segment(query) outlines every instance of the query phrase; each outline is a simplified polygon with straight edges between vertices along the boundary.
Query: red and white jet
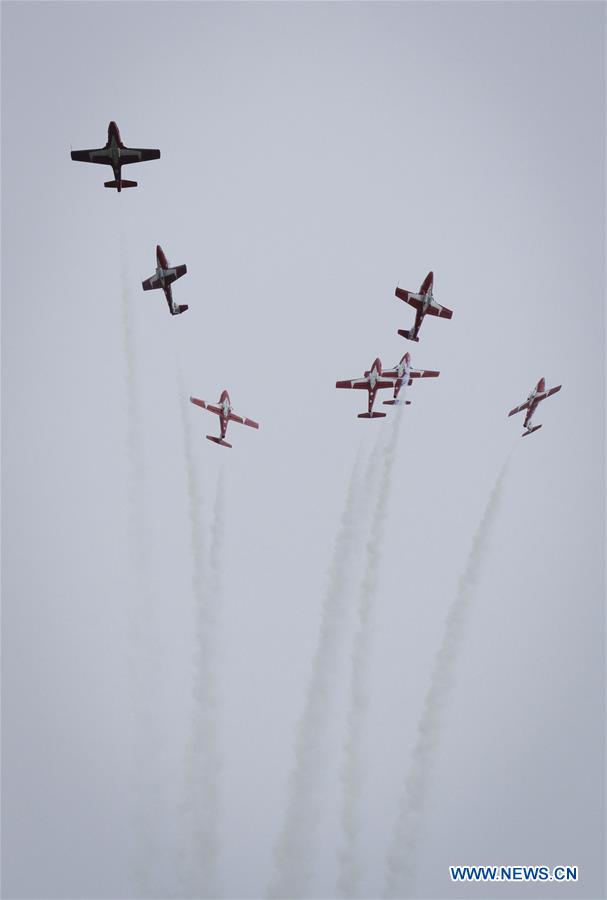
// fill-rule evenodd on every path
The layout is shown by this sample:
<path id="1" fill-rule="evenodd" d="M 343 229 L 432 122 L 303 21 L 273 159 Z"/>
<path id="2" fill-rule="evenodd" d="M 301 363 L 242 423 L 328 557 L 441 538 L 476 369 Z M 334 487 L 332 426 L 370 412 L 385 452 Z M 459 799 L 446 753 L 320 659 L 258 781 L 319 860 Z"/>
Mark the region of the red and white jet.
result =
<path id="1" fill-rule="evenodd" d="M 220 436 L 206 435 L 207 439 L 225 447 L 231 448 L 232 444 L 228 443 L 225 439 L 228 423 L 231 421 L 258 429 L 260 424 L 250 419 L 241 417 L 233 413 L 228 392 L 227 390 L 223 390 L 217 405 L 209 404 L 205 401 L 190 396 L 190 402 L 200 407 L 216 414 L 220 417 Z"/>
<path id="2" fill-rule="evenodd" d="M 423 320 L 426 315 L 436 316 L 451 319 L 453 311 L 438 304 L 433 297 L 433 274 L 431 270 L 423 281 L 418 294 L 397 288 L 394 295 L 416 309 L 416 316 L 413 330 L 399 330 L 398 334 L 410 340 L 419 341 L 418 334 Z"/>
<path id="3" fill-rule="evenodd" d="M 173 302 L 171 284 L 188 272 L 185 264 L 174 267 L 170 267 L 166 257 L 160 245 L 157 245 L 156 252 L 157 262 L 157 266 L 155 274 L 141 283 L 144 291 L 160 289 L 164 291 L 171 314 L 176 315 L 183 313 L 189 308 L 188 305 L 178 305 Z"/>
<path id="4" fill-rule="evenodd" d="M 122 142 L 118 127 L 113 120 L 108 126 L 108 140 L 104 148 L 76 151 L 71 151 L 71 160 L 111 165 L 113 169 L 115 180 L 103 183 L 105 187 L 116 188 L 119 193 L 122 188 L 136 187 L 138 182 L 121 179 L 121 167 L 127 164 L 151 160 L 160 158 L 160 150 L 156 149 L 128 148 Z"/>
<path id="5" fill-rule="evenodd" d="M 395 380 L 392 378 L 384 378 L 382 371 L 382 367 L 380 359 L 376 358 L 372 365 L 371 369 L 365 372 L 362 378 L 350 380 L 336 381 L 336 388 L 363 389 L 368 391 L 368 412 L 358 414 L 358 418 L 368 418 L 385 417 L 387 413 L 379 412 L 373 412 L 373 406 L 378 389 L 395 387 Z"/>
<path id="6" fill-rule="evenodd" d="M 529 395 L 526 401 L 509 412 L 507 416 L 511 416 L 523 410 L 527 410 L 523 426 L 526 429 L 521 436 L 525 436 L 538 430 L 542 425 L 537 425 L 531 428 L 531 420 L 540 402 L 550 396 L 560 391 L 562 384 L 546 391 L 545 384 L 545 379 L 542 377 Z"/>
<path id="7" fill-rule="evenodd" d="M 383 371 L 383 376 L 389 378 L 395 378 L 394 394 L 392 399 L 383 401 L 384 405 L 393 405 L 399 403 L 398 395 L 403 384 L 411 386 L 415 378 L 439 377 L 440 371 L 412 369 L 410 365 L 410 353 L 406 352 L 398 363 L 394 368 Z M 410 406 L 411 401 L 406 400 L 405 403 Z"/>

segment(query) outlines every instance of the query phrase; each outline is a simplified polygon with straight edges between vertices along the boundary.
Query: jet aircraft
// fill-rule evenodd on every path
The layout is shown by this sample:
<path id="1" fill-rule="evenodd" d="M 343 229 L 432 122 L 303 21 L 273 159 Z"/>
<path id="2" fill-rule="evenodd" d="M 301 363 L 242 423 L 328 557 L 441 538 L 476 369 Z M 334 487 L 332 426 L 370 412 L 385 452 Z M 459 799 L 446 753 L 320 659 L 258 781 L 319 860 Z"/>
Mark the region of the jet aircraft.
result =
<path id="1" fill-rule="evenodd" d="M 522 411 L 527 410 L 523 425 L 525 430 L 521 436 L 526 436 L 540 429 L 542 425 L 531 426 L 531 421 L 539 403 L 543 400 L 559 391 L 562 385 L 546 390 L 545 385 L 545 379 L 542 377 L 529 395 L 526 401 L 522 404 L 511 410 L 508 414 L 509 417 Z"/>
<path id="2" fill-rule="evenodd" d="M 376 395 L 379 389 L 395 387 L 395 380 L 392 378 L 388 379 L 383 376 L 380 358 L 376 358 L 372 365 L 371 369 L 364 373 L 363 377 L 358 379 L 337 381 L 335 388 L 363 389 L 368 391 L 368 412 L 358 414 L 359 418 L 370 418 L 385 417 L 386 413 L 373 411 L 373 407 Z"/>
<path id="3" fill-rule="evenodd" d="M 418 294 L 397 288 L 394 295 L 416 309 L 416 316 L 413 330 L 399 330 L 398 334 L 410 340 L 419 341 L 418 334 L 423 320 L 426 315 L 438 316 L 449 319 L 453 316 L 453 311 L 438 304 L 433 298 L 433 274 L 431 270 L 423 281 Z"/>
<path id="4" fill-rule="evenodd" d="M 157 245 L 156 252 L 157 262 L 157 266 L 155 274 L 142 282 L 143 291 L 159 289 L 163 289 L 172 316 L 183 313 L 189 308 L 188 305 L 178 305 L 173 302 L 171 284 L 182 276 L 187 272 L 186 264 L 175 267 L 169 267 L 167 259 L 160 245 Z"/>
<path id="5" fill-rule="evenodd" d="M 399 403 L 398 395 L 401 388 L 404 384 L 410 386 L 416 378 L 438 377 L 441 372 L 433 370 L 422 370 L 410 368 L 410 353 L 406 352 L 398 363 L 393 369 L 383 370 L 383 376 L 389 378 L 395 378 L 394 393 L 393 398 L 388 400 L 383 401 L 384 405 L 393 405 Z M 410 405 L 411 401 L 405 400 L 406 405 Z"/>
<path id="6" fill-rule="evenodd" d="M 116 188 L 119 193 L 124 188 L 136 187 L 138 182 L 121 179 L 121 167 L 127 164 L 151 160 L 160 158 L 160 150 L 156 149 L 127 148 L 122 142 L 118 127 L 113 120 L 108 126 L 108 140 L 104 148 L 76 151 L 71 151 L 71 160 L 93 163 L 106 164 L 112 166 L 115 180 L 103 183 L 105 187 Z"/>
<path id="7" fill-rule="evenodd" d="M 220 436 L 206 435 L 207 439 L 225 447 L 231 448 L 232 444 L 228 443 L 225 439 L 228 423 L 231 421 L 258 429 L 260 424 L 250 419 L 241 417 L 233 413 L 229 395 L 227 390 L 223 390 L 220 397 L 217 405 L 209 404 L 205 401 L 190 396 L 190 402 L 200 407 L 216 414 L 220 417 Z"/>

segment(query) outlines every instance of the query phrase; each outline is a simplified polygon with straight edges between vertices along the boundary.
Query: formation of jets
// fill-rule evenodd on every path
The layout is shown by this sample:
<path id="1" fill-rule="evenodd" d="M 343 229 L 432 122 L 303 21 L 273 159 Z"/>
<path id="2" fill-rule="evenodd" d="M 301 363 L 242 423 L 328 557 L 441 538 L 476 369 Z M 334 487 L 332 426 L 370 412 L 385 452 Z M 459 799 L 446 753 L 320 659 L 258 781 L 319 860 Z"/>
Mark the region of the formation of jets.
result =
<path id="1" fill-rule="evenodd" d="M 336 382 L 336 388 L 367 390 L 368 396 L 367 411 L 357 414 L 360 419 L 384 418 L 387 413 L 373 411 L 374 403 L 379 389 L 393 388 L 393 398 L 383 401 L 385 406 L 399 404 L 399 394 L 402 387 L 411 385 L 415 378 L 439 377 L 440 371 L 411 368 L 411 355 L 407 351 L 393 368 L 384 370 L 380 359 L 376 357 L 370 369 L 365 371 L 361 377 Z M 124 165 L 158 159 L 161 155 L 159 149 L 128 148 L 123 143 L 116 122 L 110 121 L 108 128 L 108 138 L 105 147 L 71 152 L 71 160 L 112 166 L 114 180 L 104 182 L 104 186 L 121 192 L 123 188 L 136 187 L 138 182 L 123 179 L 121 172 Z M 397 286 L 395 296 L 415 309 L 415 320 L 412 329 L 399 329 L 398 334 L 410 341 L 419 342 L 419 331 L 426 315 L 448 319 L 452 319 L 452 310 L 440 305 L 433 297 L 434 276 L 431 270 L 423 281 L 418 292 L 407 291 Z M 141 282 L 144 291 L 163 289 L 171 316 L 180 315 L 189 309 L 188 305 L 175 303 L 172 296 L 172 284 L 188 272 L 185 264 L 171 267 L 161 246 L 156 246 L 157 264 L 155 274 Z M 220 420 L 220 436 L 207 435 L 208 439 L 221 446 L 229 448 L 233 446 L 225 440 L 228 423 L 232 421 L 258 429 L 258 422 L 233 414 L 228 390 L 223 390 L 217 405 L 190 396 L 191 403 L 218 415 Z M 524 403 L 509 412 L 508 417 L 527 409 L 523 425 L 523 437 L 537 431 L 542 425 L 531 426 L 533 416 L 540 402 L 560 390 L 562 385 L 546 390 L 545 379 L 541 378 Z"/>
<path id="2" fill-rule="evenodd" d="M 378 391 L 385 388 L 393 388 L 393 398 L 383 401 L 384 405 L 394 405 L 399 403 L 399 393 L 403 385 L 410 386 L 415 378 L 438 377 L 441 372 L 433 370 L 420 370 L 411 368 L 411 353 L 406 352 L 397 365 L 390 369 L 383 369 L 380 358 L 376 358 L 372 366 L 359 378 L 337 381 L 336 388 L 360 389 L 368 391 L 368 412 L 359 413 L 357 418 L 370 419 L 385 417 L 386 413 L 373 411 L 374 402 Z M 397 287 L 395 291 L 395 296 L 413 307 L 416 311 L 413 329 L 399 329 L 397 333 L 408 340 L 419 342 L 419 331 L 426 315 L 449 319 L 454 315 L 452 310 L 439 304 L 433 297 L 434 276 L 431 270 L 423 281 L 417 294 Z M 562 385 L 546 390 L 545 379 L 541 378 L 524 403 L 509 412 L 508 417 L 527 409 L 523 427 L 523 437 L 540 429 L 541 425 L 531 426 L 532 418 L 540 402 L 560 390 Z M 407 406 L 411 401 L 405 400 Z"/>
<path id="3" fill-rule="evenodd" d="M 407 351 L 398 363 L 391 369 L 383 370 L 380 358 L 376 358 L 372 365 L 370 370 L 365 371 L 362 377 L 356 379 L 337 381 L 336 388 L 361 389 L 368 391 L 368 411 L 358 414 L 358 418 L 377 418 L 386 416 L 386 412 L 374 412 L 373 407 L 378 390 L 385 388 L 394 388 L 393 398 L 382 402 L 386 405 L 394 405 L 400 402 L 398 397 L 402 384 L 411 385 L 414 378 L 435 377 L 440 375 L 440 371 L 412 369 L 410 365 L 410 355 Z M 411 401 L 405 400 L 405 405 L 410 405 Z"/>
<path id="4" fill-rule="evenodd" d="M 376 358 L 370 370 L 365 371 L 362 377 L 336 382 L 336 388 L 364 389 L 368 391 L 368 412 L 358 414 L 358 418 L 368 419 L 386 417 L 386 412 L 374 412 L 373 408 L 378 389 L 393 388 L 393 398 L 383 401 L 384 405 L 395 405 L 399 403 L 399 393 L 403 385 L 410 386 L 415 378 L 438 377 L 441 373 L 435 370 L 413 369 L 411 365 L 411 355 L 407 351 L 395 366 L 389 369 L 382 369 L 381 359 Z M 426 314 L 448 318 L 452 317 L 452 311 L 438 304 L 433 297 L 433 272 L 429 272 L 422 283 L 419 293 L 415 293 L 396 288 L 395 295 L 415 308 L 416 312 L 415 324 L 412 330 L 399 330 L 398 334 L 410 340 L 419 342 L 418 332 Z M 405 405 L 410 405 L 411 401 L 405 400 Z"/>
<path id="5" fill-rule="evenodd" d="M 108 139 L 106 145 L 102 148 L 71 152 L 71 160 L 110 165 L 114 173 L 114 180 L 103 183 L 105 187 L 114 188 L 119 192 L 124 188 L 137 187 L 137 182 L 124 180 L 121 175 L 122 165 L 161 158 L 159 149 L 127 148 L 122 141 L 117 124 L 113 120 L 108 127 Z M 172 295 L 172 284 L 188 272 L 186 264 L 171 267 L 161 246 L 156 246 L 156 269 L 154 274 L 142 282 L 143 291 L 162 289 L 172 316 L 180 315 L 189 309 L 188 304 L 176 304 Z M 220 420 L 220 436 L 207 435 L 208 439 L 223 447 L 232 448 L 231 444 L 225 440 L 228 423 L 232 421 L 258 429 L 258 423 L 250 419 L 238 416 L 232 410 L 229 394 L 227 390 L 223 390 L 217 405 L 210 404 L 191 396 L 191 402 L 218 415 Z"/>

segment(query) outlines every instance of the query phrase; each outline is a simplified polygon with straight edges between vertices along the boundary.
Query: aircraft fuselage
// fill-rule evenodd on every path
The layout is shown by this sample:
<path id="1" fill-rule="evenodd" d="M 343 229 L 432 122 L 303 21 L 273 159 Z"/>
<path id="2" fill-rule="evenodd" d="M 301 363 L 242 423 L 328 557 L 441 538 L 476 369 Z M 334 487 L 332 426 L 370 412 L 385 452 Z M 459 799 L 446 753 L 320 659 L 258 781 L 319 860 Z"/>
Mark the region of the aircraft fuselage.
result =
<path id="1" fill-rule="evenodd" d="M 369 385 L 368 390 L 368 414 L 372 413 L 374 404 L 378 389 L 377 385 L 382 373 L 382 368 L 379 359 L 376 359 L 373 364 L 369 373 L 368 378 Z"/>
<path id="2" fill-rule="evenodd" d="M 114 176 L 114 181 L 105 182 L 105 187 L 114 188 L 119 192 L 126 187 L 136 187 L 138 182 L 121 179 L 121 167 L 126 164 L 161 158 L 159 149 L 135 148 L 127 148 L 122 142 L 118 128 L 115 122 L 111 121 L 108 127 L 106 144 L 101 148 L 71 151 L 72 160 L 91 163 L 98 163 L 111 166 Z"/>
<path id="3" fill-rule="evenodd" d="M 109 153 L 111 161 L 111 165 L 114 173 L 115 179 L 119 184 L 118 190 L 120 190 L 121 174 L 122 164 L 120 160 L 122 143 L 117 125 L 112 121 L 108 128 L 108 140 L 107 149 Z"/>
<path id="4" fill-rule="evenodd" d="M 539 399 L 535 399 L 537 396 L 545 391 L 545 378 L 542 377 L 538 382 L 536 386 L 529 395 L 527 399 L 529 405 L 523 425 L 528 431 L 532 429 L 531 421 L 536 410 L 539 405 L 540 401 Z"/>
<path id="5" fill-rule="evenodd" d="M 231 408 L 230 398 L 227 390 L 223 390 L 220 399 L 220 407 L 221 411 L 220 416 L 220 420 L 221 438 L 224 439 L 226 434 Z"/>

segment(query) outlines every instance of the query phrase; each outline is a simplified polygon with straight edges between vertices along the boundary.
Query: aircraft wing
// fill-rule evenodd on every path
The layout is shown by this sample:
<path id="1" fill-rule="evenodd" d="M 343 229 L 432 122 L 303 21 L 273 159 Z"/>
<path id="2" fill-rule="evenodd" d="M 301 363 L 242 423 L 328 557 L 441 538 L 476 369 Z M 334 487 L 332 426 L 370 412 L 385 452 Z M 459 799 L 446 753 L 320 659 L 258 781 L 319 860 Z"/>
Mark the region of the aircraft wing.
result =
<path id="1" fill-rule="evenodd" d="M 109 150 L 106 148 L 100 148 L 98 149 L 92 149 L 76 151 L 71 151 L 71 159 L 75 161 L 80 161 L 92 163 L 107 164 L 111 164 L 111 156 Z"/>
<path id="2" fill-rule="evenodd" d="M 160 288 L 161 284 L 160 280 L 157 275 L 155 275 L 147 279 L 142 282 L 142 286 L 144 291 L 152 290 Z"/>
<path id="3" fill-rule="evenodd" d="M 160 158 L 160 150 L 156 149 L 145 149 L 141 148 L 137 149 L 133 148 L 121 148 L 120 153 L 119 161 L 122 165 L 127 164 L 151 160 Z"/>
<path id="4" fill-rule="evenodd" d="M 420 310 L 422 308 L 423 304 L 422 300 L 419 299 L 419 297 L 413 296 L 411 292 L 401 289 L 397 287 L 395 291 L 395 296 L 407 303 L 416 309 L 416 310 Z"/>
<path id="5" fill-rule="evenodd" d="M 369 380 L 366 378 L 359 378 L 359 379 L 336 381 L 336 388 L 364 389 L 367 389 L 369 385 Z"/>
<path id="6" fill-rule="evenodd" d="M 212 412 L 218 415 L 222 415 L 222 410 L 221 408 L 208 403 L 203 400 L 198 399 L 190 396 L 190 402 L 202 408 Z"/>
<path id="7" fill-rule="evenodd" d="M 410 369 L 409 374 L 410 379 L 418 378 L 431 377 L 437 377 L 441 374 L 439 371 L 429 370 L 424 370 Z"/>
<path id="8" fill-rule="evenodd" d="M 561 389 L 562 385 L 556 387 L 535 396 L 537 400 L 542 400 L 556 393 Z"/>
<path id="9" fill-rule="evenodd" d="M 253 420 L 245 417 L 241 417 L 231 412 L 230 412 L 229 416 L 229 420 L 234 422 L 252 427 L 257 429 L 259 428 L 259 424 Z"/>
<path id="10" fill-rule="evenodd" d="M 426 310 L 426 314 L 451 319 L 453 312 L 449 309 L 438 304 L 433 302 Z"/>
<path id="11" fill-rule="evenodd" d="M 513 409 L 508 413 L 508 417 L 518 413 L 524 410 L 529 408 L 530 404 L 528 400 L 526 402 L 520 405 Z"/>
<path id="12" fill-rule="evenodd" d="M 167 270 L 166 269 L 165 280 L 166 283 L 171 283 L 183 276 L 187 271 L 187 267 L 185 264 L 176 267 L 172 267 Z"/>

